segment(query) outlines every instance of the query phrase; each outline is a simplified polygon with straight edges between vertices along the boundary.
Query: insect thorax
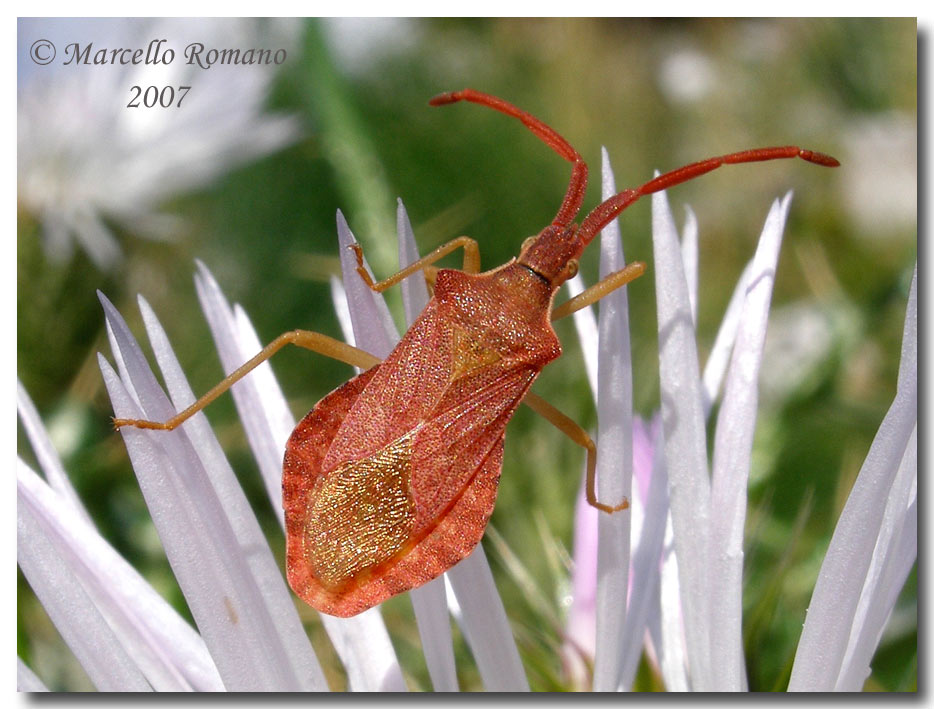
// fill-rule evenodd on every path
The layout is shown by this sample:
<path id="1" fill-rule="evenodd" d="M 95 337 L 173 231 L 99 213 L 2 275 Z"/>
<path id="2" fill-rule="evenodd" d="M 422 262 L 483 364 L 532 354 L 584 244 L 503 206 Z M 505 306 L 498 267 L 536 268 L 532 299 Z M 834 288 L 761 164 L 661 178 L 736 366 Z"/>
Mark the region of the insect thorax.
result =
<path id="1" fill-rule="evenodd" d="M 561 354 L 561 346 L 550 324 L 551 289 L 541 278 L 513 261 L 493 271 L 475 275 L 447 270 L 439 272 L 435 288 L 435 297 L 461 340 L 471 342 L 478 351 L 496 354 L 504 360 L 515 360 L 539 369 Z"/>

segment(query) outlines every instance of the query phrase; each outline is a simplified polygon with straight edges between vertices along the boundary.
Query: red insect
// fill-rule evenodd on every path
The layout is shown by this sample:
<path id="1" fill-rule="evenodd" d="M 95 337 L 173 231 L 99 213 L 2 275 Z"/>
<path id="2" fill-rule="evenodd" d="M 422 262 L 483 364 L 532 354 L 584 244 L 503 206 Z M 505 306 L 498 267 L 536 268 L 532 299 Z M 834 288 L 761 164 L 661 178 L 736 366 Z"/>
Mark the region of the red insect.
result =
<path id="1" fill-rule="evenodd" d="M 839 165 L 832 157 L 790 146 L 740 152 L 684 166 L 605 200 L 576 225 L 587 182 L 588 169 L 581 157 L 560 135 L 537 118 L 496 97 L 467 89 L 434 97 L 429 103 L 435 106 L 467 100 L 520 119 L 538 137 L 574 167 L 566 194 L 553 222 L 523 244 L 519 256 L 493 271 L 479 273 L 478 243 L 466 237 L 452 241 L 385 281 L 374 283 L 362 266 L 362 253 L 356 248 L 360 276 L 378 292 L 421 270 L 435 279 L 433 297 L 385 362 L 317 332 L 295 331 L 283 334 L 190 407 L 165 423 L 120 419 L 114 425 L 173 429 L 286 344 L 295 344 L 367 369 L 322 399 L 296 427 L 286 446 L 283 475 L 283 502 L 286 514 L 288 579 L 293 590 L 316 610 L 339 616 L 352 616 L 394 595 L 427 583 L 468 555 L 482 537 L 494 506 L 500 473 L 506 425 L 521 402 L 527 403 L 588 451 L 587 498 L 591 505 L 610 513 L 629 507 L 625 499 L 612 506 L 595 500 L 595 445 L 583 430 L 528 390 L 543 367 L 562 353 L 550 321 L 590 304 L 643 273 L 644 263 L 632 263 L 553 311 L 553 301 L 557 288 L 576 273 L 579 256 L 595 236 L 625 208 L 643 196 L 697 177 L 722 165 L 797 157 L 826 167 Z M 465 251 L 464 270 L 435 270 L 431 264 L 461 246 Z"/>

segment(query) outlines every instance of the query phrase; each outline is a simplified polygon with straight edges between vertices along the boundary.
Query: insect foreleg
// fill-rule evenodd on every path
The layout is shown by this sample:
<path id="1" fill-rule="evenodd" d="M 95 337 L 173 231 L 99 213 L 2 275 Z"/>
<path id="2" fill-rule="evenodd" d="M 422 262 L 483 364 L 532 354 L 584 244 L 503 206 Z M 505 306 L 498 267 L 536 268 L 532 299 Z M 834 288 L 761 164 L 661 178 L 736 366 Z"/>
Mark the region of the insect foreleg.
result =
<path id="1" fill-rule="evenodd" d="M 473 274 L 480 273 L 480 257 L 478 243 L 472 238 L 465 236 L 461 236 L 440 246 L 427 255 L 384 280 L 375 283 L 363 265 L 363 256 L 362 247 L 356 243 L 349 247 L 354 251 L 357 261 L 357 271 L 369 288 L 376 292 L 381 292 L 400 282 L 409 276 L 419 271 L 425 271 L 429 280 L 433 275 L 434 269 L 429 268 L 432 264 L 459 248 L 464 248 L 463 271 Z"/>
<path id="2" fill-rule="evenodd" d="M 632 262 L 622 269 L 611 274 L 554 309 L 551 315 L 551 320 L 555 321 L 588 306 L 604 297 L 613 291 L 627 284 L 643 274 L 645 270 L 645 264 L 641 262 Z"/>
<path id="3" fill-rule="evenodd" d="M 116 429 L 126 426 L 158 430 L 172 430 L 208 405 L 251 371 L 270 358 L 283 347 L 290 344 L 304 348 L 363 369 L 367 369 L 380 362 L 378 358 L 362 350 L 320 333 L 303 330 L 294 330 L 282 334 L 272 341 L 255 356 L 226 377 L 190 406 L 164 422 L 157 422 L 145 420 L 114 418 L 113 423 Z"/>
<path id="4" fill-rule="evenodd" d="M 523 400 L 531 409 L 542 416 L 551 423 L 574 442 L 583 447 L 587 453 L 586 497 L 589 504 L 599 510 L 607 513 L 611 513 L 625 509 L 629 507 L 629 501 L 625 497 L 620 504 L 612 506 L 596 501 L 596 445 L 586 431 L 571 419 L 542 398 L 529 391 Z"/>

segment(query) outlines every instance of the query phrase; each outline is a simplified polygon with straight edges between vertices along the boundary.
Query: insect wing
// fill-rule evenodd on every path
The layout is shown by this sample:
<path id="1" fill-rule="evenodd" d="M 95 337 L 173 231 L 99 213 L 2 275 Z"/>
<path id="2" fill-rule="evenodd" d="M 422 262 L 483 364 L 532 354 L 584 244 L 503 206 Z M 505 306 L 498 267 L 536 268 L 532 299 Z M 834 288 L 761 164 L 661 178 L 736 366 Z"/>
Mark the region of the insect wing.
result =
<path id="1" fill-rule="evenodd" d="M 509 367 L 480 356 L 474 366 L 459 369 L 436 402 L 429 418 L 362 458 L 340 461 L 332 468 L 324 467 L 340 437 L 350 411 L 376 388 L 389 361 L 358 376 L 324 398 L 296 428 L 287 447 L 283 481 L 288 537 L 287 560 L 290 586 L 314 608 L 335 615 L 352 615 L 401 592 L 426 583 L 464 558 L 481 539 L 494 505 L 500 472 L 505 427 L 538 371 L 527 367 Z"/>
<path id="2" fill-rule="evenodd" d="M 309 501 L 322 473 L 321 464 L 347 412 L 361 392 L 376 373 L 380 364 L 346 382 L 321 400 L 298 424 L 287 442 L 283 465 L 283 504 L 285 515 L 287 551 L 287 573 L 291 587 L 301 597 L 314 606 L 305 594 L 308 583 L 309 565 L 304 550 L 304 539 L 308 525 Z"/>
<path id="3" fill-rule="evenodd" d="M 428 417 L 448 383 L 447 362 L 449 345 L 442 319 L 438 314 L 438 301 L 432 300 L 385 361 L 369 384 L 352 403 L 338 431 L 332 437 L 333 442 L 323 463 L 324 468 L 329 470 L 346 461 L 364 459 L 412 430 Z"/>
<path id="4" fill-rule="evenodd" d="M 504 436 L 505 428 L 538 372 L 526 367 L 504 368 L 479 374 L 452 385 L 431 416 L 416 429 L 413 450 L 411 487 L 416 507 L 415 534 L 422 534 L 431 529 L 470 484 L 477 471 L 492 449 Z"/>

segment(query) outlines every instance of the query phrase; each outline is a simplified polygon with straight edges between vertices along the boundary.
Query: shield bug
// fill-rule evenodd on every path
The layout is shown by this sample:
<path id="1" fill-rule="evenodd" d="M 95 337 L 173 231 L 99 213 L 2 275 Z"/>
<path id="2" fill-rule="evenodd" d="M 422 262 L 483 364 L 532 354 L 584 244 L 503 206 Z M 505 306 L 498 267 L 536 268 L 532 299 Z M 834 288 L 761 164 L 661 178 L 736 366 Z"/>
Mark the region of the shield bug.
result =
<path id="1" fill-rule="evenodd" d="M 588 451 L 587 500 L 607 514 L 627 508 L 628 501 L 598 502 L 595 493 L 595 446 L 584 430 L 528 390 L 543 367 L 562 353 L 551 322 L 592 303 L 644 273 L 645 265 L 633 262 L 554 310 L 556 289 L 576 273 L 578 260 L 586 246 L 619 213 L 643 196 L 684 182 L 724 165 L 796 157 L 824 166 L 839 165 L 832 157 L 791 146 L 743 151 L 690 164 L 618 193 L 595 208 L 578 224 L 574 223 L 584 197 L 589 169 L 577 151 L 552 128 L 528 113 L 497 97 L 469 89 L 438 95 L 429 102 L 436 106 L 467 100 L 515 117 L 572 166 L 571 179 L 553 222 L 523 244 L 518 257 L 491 271 L 480 273 L 478 243 L 466 237 L 456 239 L 384 281 L 375 284 L 364 268 L 360 248 L 355 246 L 359 274 L 374 291 L 381 291 L 422 270 L 435 281 L 431 301 L 385 361 L 319 333 L 296 331 L 283 334 L 191 406 L 166 422 L 117 419 L 115 425 L 171 430 L 180 424 L 285 345 L 294 344 L 366 369 L 324 398 L 301 420 L 288 441 L 283 463 L 283 501 L 286 519 L 288 579 L 293 590 L 316 610 L 339 616 L 352 616 L 394 595 L 427 583 L 468 555 L 482 537 L 494 506 L 501 467 L 506 424 L 523 400 Z M 459 247 L 464 249 L 464 270 L 435 269 L 431 264 Z"/>

